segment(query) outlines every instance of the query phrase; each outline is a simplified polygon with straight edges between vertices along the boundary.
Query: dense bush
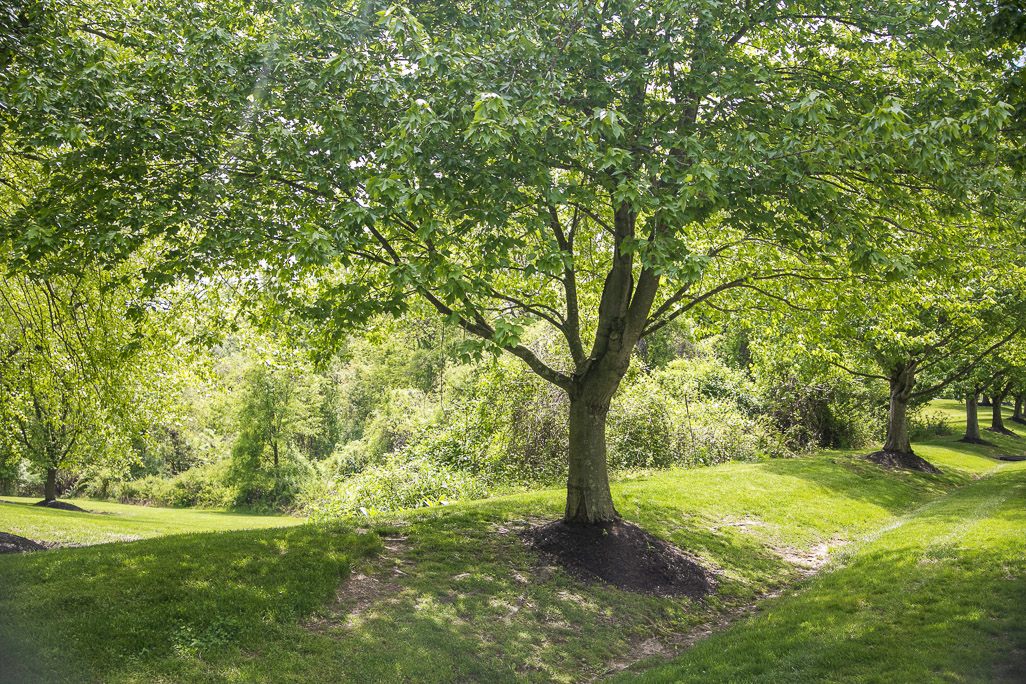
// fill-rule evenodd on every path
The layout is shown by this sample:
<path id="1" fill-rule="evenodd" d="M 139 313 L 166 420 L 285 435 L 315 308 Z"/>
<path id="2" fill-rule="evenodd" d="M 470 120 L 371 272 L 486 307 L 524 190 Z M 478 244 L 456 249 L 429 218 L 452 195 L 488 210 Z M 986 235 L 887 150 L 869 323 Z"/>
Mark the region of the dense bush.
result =
<path id="1" fill-rule="evenodd" d="M 788 447 L 800 451 L 821 447 L 846 448 L 860 448 L 882 439 L 885 427 L 887 397 L 885 388 L 874 384 L 865 385 L 841 374 L 819 375 L 817 381 L 808 381 L 793 369 L 769 369 L 762 377 L 765 414 L 777 425 Z"/>
<path id="2" fill-rule="evenodd" d="M 423 458 L 412 458 L 400 451 L 383 463 L 366 468 L 356 475 L 337 482 L 325 491 L 312 491 L 307 494 L 307 510 L 313 519 L 318 519 L 445 504 L 461 500 L 488 496 L 490 489 L 483 481 L 468 473 Z"/>

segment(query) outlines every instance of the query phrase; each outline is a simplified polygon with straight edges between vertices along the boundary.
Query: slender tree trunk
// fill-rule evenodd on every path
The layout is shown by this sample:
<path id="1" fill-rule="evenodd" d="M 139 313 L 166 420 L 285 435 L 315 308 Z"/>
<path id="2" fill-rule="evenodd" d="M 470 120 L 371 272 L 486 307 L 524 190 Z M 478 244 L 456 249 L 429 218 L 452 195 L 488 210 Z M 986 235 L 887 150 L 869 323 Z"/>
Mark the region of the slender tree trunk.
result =
<path id="1" fill-rule="evenodd" d="M 57 468 L 47 468 L 46 477 L 44 488 L 44 501 L 51 501 L 56 500 L 57 496 L 56 487 L 56 482 Z"/>
<path id="2" fill-rule="evenodd" d="M 277 471 L 279 467 L 279 453 L 278 444 L 276 440 L 271 443 L 273 455 L 273 468 Z"/>
<path id="3" fill-rule="evenodd" d="M 971 391 L 966 397 L 966 431 L 963 440 L 969 442 L 982 440 L 979 424 L 977 394 Z"/>
<path id="4" fill-rule="evenodd" d="M 890 404 L 886 439 L 883 451 L 905 454 L 912 453 L 907 418 L 908 402 L 915 383 L 915 371 L 916 363 L 904 363 L 893 370 L 890 381 Z"/>
<path id="5" fill-rule="evenodd" d="M 1014 412 L 1012 418 L 1014 422 L 1022 423 L 1026 422 L 1026 419 L 1023 415 L 1023 409 L 1024 399 L 1026 399 L 1026 392 L 1020 392 L 1015 395 L 1014 408 Z"/>
<path id="6" fill-rule="evenodd" d="M 1004 425 L 1002 413 L 1002 397 L 999 395 L 995 395 L 992 405 L 992 417 L 991 430 L 998 432 L 1002 432 L 1006 429 Z"/>
<path id="7" fill-rule="evenodd" d="M 990 407 L 992 404 L 990 398 L 987 394 L 983 394 L 979 403 L 979 406 L 984 407 Z"/>
<path id="8" fill-rule="evenodd" d="M 1012 385 L 1010 383 L 998 389 L 992 397 L 992 419 L 991 430 L 995 432 L 1007 432 L 1003 420 L 1003 416 L 1002 405 L 1007 394 L 1010 390 Z"/>

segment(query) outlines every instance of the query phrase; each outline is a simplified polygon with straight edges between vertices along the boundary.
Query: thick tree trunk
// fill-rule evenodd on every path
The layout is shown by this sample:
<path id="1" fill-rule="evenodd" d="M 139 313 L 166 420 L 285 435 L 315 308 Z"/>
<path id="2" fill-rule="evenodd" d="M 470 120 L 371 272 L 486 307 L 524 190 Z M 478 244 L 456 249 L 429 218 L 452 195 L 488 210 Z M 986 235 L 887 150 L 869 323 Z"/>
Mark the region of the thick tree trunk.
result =
<path id="1" fill-rule="evenodd" d="M 601 399 L 589 401 L 588 396 L 571 400 L 569 419 L 569 470 L 567 488 L 567 500 L 564 518 L 567 523 L 582 524 L 593 524 L 611 521 L 619 517 L 612 500 L 607 473 L 607 457 L 605 431 L 609 402 Z"/>
<path id="2" fill-rule="evenodd" d="M 908 363 L 896 368 L 890 378 L 890 404 L 886 439 L 884 447 L 884 452 L 903 453 L 912 453 L 907 418 L 908 402 L 915 383 L 915 363 Z"/>
<path id="3" fill-rule="evenodd" d="M 979 441 L 982 439 L 979 424 L 977 395 L 973 393 L 966 394 L 966 431 L 963 440 L 967 442 Z"/>
<path id="4" fill-rule="evenodd" d="M 57 496 L 56 487 L 56 482 L 57 468 L 48 468 L 46 474 L 46 478 L 44 488 L 44 501 L 51 501 L 56 500 Z"/>

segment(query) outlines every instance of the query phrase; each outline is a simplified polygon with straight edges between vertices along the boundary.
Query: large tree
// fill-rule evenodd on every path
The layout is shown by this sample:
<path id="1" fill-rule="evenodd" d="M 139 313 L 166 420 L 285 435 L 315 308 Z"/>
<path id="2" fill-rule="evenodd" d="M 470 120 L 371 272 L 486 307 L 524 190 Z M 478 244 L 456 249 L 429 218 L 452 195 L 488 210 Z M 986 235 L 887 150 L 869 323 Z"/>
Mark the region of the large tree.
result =
<path id="1" fill-rule="evenodd" d="M 852 267 L 885 278 L 909 272 L 903 244 L 911 236 L 931 236 L 936 257 L 942 260 L 948 235 L 982 209 L 993 215 L 1009 212 L 1002 132 L 1010 108 L 992 94 L 1015 49 L 974 40 L 992 12 L 982 4 L 786 0 L 782 2 L 582 2 L 351 4 L 228 2 L 215 5 L 106 4 L 67 0 L 28 16 L 34 24 L 3 73 L 1 109 L 9 154 L 43 160 L 49 186 L 2 228 L 26 262 L 60 252 L 66 266 L 87 257 L 114 261 L 155 242 L 166 257 L 154 280 L 230 268 L 257 274 L 251 282 L 276 290 L 282 309 L 314 319 L 326 344 L 377 312 L 400 313 L 417 297 L 492 350 L 506 350 L 568 395 L 570 401 L 567 521 L 595 523 L 616 518 L 606 472 L 605 419 L 612 398 L 640 339 L 724 292 L 744 288 L 780 302 L 795 279 L 833 278 Z M 545 321 L 562 337 L 569 363 L 562 365 L 520 342 L 527 321 Z"/>

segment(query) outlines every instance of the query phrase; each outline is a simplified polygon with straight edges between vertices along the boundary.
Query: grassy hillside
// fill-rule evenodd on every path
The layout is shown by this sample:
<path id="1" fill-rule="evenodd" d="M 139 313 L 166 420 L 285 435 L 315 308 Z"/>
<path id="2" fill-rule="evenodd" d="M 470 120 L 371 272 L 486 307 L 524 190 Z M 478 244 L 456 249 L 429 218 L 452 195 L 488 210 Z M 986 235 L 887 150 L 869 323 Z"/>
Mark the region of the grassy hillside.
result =
<path id="1" fill-rule="evenodd" d="M 303 519 L 278 515 L 253 515 L 213 510 L 183 509 L 137 506 L 90 500 L 68 500 L 89 512 L 85 513 L 32 506 L 40 498 L 12 497 L 0 497 L 0 530 L 32 539 L 74 544 L 93 544 L 116 541 L 125 541 L 190 532 L 206 532 L 291 526 L 302 523 Z"/>
<path id="2" fill-rule="evenodd" d="M 355 532 L 336 526 L 303 525 L 286 530 L 185 535 L 0 559 L 0 641 L 9 660 L 0 669 L 24 679 L 131 681 L 522 681 L 578 681 L 631 667 L 632 674 L 662 663 L 726 616 L 743 613 L 763 595 L 785 591 L 768 613 L 726 632 L 717 648 L 711 639 L 688 653 L 708 661 L 681 661 L 651 675 L 673 680 L 706 670 L 726 681 L 820 681 L 825 673 L 849 673 L 873 682 L 872 661 L 853 668 L 875 635 L 941 654 L 898 672 L 976 681 L 1026 644 L 1009 611 L 1022 609 L 1011 592 L 1023 593 L 1022 538 L 1026 530 L 1021 514 L 1026 468 L 993 460 L 995 453 L 1023 452 L 1023 440 L 994 436 L 999 448 L 966 447 L 947 437 L 915 448 L 944 471 L 941 475 L 886 471 L 846 453 L 660 473 L 614 484 L 619 512 L 698 557 L 716 575 L 717 593 L 702 600 L 656 598 L 585 584 L 546 564 L 521 543 L 517 533 L 534 522 L 559 517 L 564 493 L 552 490 L 371 519 Z M 766 638 L 780 643 L 774 659 L 786 662 L 787 676 L 779 669 L 729 669 L 754 658 Z M 803 581 L 831 550 L 844 555 L 835 572 Z M 758 621 L 792 604 L 797 606 L 765 628 Z M 966 581 L 980 584 L 963 599 L 951 587 Z M 952 641 L 975 648 L 975 659 L 961 659 Z M 910 641 L 916 629 L 938 638 Z M 808 670 L 799 654 L 806 648 L 812 655 Z M 887 656 L 900 662 L 898 645 Z M 989 637 L 994 648 L 978 648 Z"/>

